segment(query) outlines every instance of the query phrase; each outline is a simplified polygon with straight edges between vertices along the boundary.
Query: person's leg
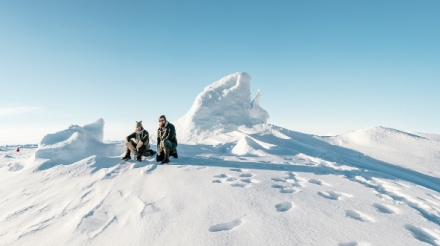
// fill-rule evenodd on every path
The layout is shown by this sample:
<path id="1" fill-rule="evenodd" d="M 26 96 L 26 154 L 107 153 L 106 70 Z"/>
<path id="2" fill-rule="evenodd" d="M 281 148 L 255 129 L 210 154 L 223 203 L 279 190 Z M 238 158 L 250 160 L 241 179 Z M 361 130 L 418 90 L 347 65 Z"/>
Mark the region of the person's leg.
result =
<path id="1" fill-rule="evenodd" d="M 138 161 L 142 161 L 142 156 L 145 150 L 146 150 L 146 146 L 144 145 L 142 145 L 139 149 L 138 147 L 138 152 L 137 159 Z"/>
<path id="2" fill-rule="evenodd" d="M 127 149 L 135 154 L 137 154 L 137 152 L 136 147 L 135 149 L 136 144 L 135 142 L 131 140 L 130 142 L 126 142 L 126 145 Z"/>
<path id="3" fill-rule="evenodd" d="M 171 160 L 169 160 L 170 151 L 172 147 L 172 145 L 171 141 L 167 140 L 163 141 L 162 140 L 163 146 L 164 158 L 162 162 L 163 163 L 167 163 Z"/>
<path id="4" fill-rule="evenodd" d="M 135 152 L 135 149 L 133 143 L 135 142 L 131 141 L 126 143 L 126 150 L 124 156 L 123 155 L 122 160 L 126 160 L 131 159 L 131 155 L 130 157 L 131 152 Z"/>
<path id="5" fill-rule="evenodd" d="M 172 145 L 170 153 L 170 156 L 173 156 L 174 158 L 178 158 L 177 149 L 177 143 L 173 142 L 171 142 Z"/>

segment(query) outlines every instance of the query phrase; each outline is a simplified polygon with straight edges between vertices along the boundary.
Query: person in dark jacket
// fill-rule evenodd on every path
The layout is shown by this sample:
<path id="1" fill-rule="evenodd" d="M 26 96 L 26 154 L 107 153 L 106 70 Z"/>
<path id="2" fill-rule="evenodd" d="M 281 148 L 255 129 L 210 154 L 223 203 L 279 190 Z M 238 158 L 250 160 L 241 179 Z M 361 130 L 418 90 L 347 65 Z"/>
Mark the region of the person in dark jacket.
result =
<path id="1" fill-rule="evenodd" d="M 136 159 L 139 161 L 142 161 L 142 156 L 146 150 L 149 150 L 149 135 L 148 131 L 145 130 L 142 125 L 142 121 L 136 121 L 135 127 L 135 131 L 131 134 L 125 138 L 126 146 L 126 150 L 125 155 L 120 159 L 124 160 L 128 160 L 131 159 L 130 153 L 133 152 L 134 155 L 138 155 Z"/>
<path id="2" fill-rule="evenodd" d="M 159 117 L 159 127 L 157 133 L 157 156 L 156 161 L 162 161 L 162 165 L 163 164 L 170 162 L 169 157 L 171 154 L 174 158 L 178 158 L 177 151 L 177 142 L 175 126 L 166 120 L 165 114 Z"/>

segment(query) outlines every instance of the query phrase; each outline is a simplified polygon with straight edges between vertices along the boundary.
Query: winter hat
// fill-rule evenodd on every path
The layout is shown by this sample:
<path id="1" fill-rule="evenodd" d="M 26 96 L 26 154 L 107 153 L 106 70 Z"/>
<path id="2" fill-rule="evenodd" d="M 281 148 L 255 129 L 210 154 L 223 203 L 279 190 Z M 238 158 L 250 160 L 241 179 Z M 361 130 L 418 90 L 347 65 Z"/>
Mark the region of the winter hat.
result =
<path id="1" fill-rule="evenodd" d="M 139 127 L 143 128 L 142 123 L 142 121 L 137 122 L 139 121 L 134 121 L 136 122 L 135 126 L 136 128 Z"/>

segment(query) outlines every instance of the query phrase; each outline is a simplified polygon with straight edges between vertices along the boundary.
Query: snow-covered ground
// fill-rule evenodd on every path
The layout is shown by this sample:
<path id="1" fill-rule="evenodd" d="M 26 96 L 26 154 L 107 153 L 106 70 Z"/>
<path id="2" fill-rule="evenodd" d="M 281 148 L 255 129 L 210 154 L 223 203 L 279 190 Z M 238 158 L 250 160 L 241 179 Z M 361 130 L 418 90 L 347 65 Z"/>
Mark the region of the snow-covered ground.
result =
<path id="1" fill-rule="evenodd" d="M 103 136 L 104 120 L 100 119 L 86 126 L 72 126 L 61 132 L 46 135 L 37 146 L 21 146 L 20 152 L 16 152 L 17 146 L 0 146 L 0 245 L 347 245 L 440 245 L 440 136 L 433 134 L 409 133 L 382 127 L 363 129 L 331 137 L 321 137 L 289 130 L 266 123 L 269 115 L 259 104 L 261 93 L 251 103 L 250 98 L 250 77 L 242 72 L 224 78 L 208 87 L 200 94 L 187 114 L 176 122 L 179 144 L 179 159 L 171 159 L 170 165 L 157 165 L 153 157 L 141 161 L 119 161 L 125 145 L 121 142 L 105 142 Z"/>

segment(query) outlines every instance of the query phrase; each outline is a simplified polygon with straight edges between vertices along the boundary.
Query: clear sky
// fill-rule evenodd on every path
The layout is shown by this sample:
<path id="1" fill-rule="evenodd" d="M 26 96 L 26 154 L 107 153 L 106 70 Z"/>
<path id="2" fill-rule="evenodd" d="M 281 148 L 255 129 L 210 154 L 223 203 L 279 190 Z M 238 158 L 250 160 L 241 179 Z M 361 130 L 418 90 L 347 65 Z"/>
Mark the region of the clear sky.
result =
<path id="1" fill-rule="evenodd" d="M 260 105 L 270 113 L 269 122 L 292 130 L 323 135 L 379 125 L 407 131 L 416 131 L 440 134 L 440 1 L 365 1 L 282 1 L 203 0 L 189 1 L 44 1 L 2 0 L 0 4 L 0 144 L 38 143 L 45 134 L 62 130 L 73 124 L 84 125 L 103 117 L 106 123 L 105 139 L 121 140 L 132 131 L 135 120 L 143 120 L 146 130 L 156 131 L 158 115 L 165 114 L 170 121 L 175 121 L 188 111 L 197 95 L 208 85 L 231 73 L 244 71 L 251 75 L 253 96 L 259 88 L 263 95 Z"/>

